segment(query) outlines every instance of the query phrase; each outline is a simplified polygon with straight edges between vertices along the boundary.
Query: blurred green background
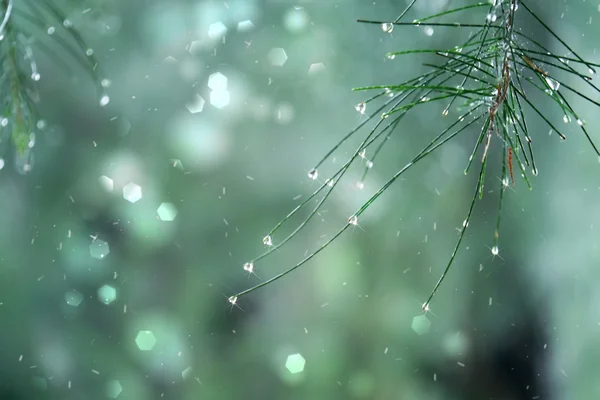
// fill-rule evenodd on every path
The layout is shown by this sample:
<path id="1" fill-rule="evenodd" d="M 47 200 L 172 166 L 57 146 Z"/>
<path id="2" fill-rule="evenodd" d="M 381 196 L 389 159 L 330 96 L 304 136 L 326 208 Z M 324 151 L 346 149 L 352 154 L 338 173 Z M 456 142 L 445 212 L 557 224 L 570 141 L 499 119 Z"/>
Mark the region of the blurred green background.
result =
<path id="1" fill-rule="evenodd" d="M 124 1 L 60 2 L 97 56 L 109 85 L 110 103 L 102 108 L 92 83 L 78 66 L 66 72 L 39 53 L 41 112 L 47 125 L 37 136 L 32 172 L 24 174 L 9 154 L 0 175 L 0 383 L 1 399 L 512 399 L 600 399 L 600 314 L 599 267 L 600 187 L 598 158 L 573 122 L 568 140 L 561 143 L 535 115 L 530 123 L 540 172 L 530 192 L 518 175 L 515 188 L 506 192 L 499 257 L 490 254 L 497 209 L 501 155 L 495 146 L 484 198 L 478 204 L 453 268 L 431 306 L 429 332 L 422 331 L 421 306 L 450 257 L 475 186 L 476 173 L 462 175 L 478 131 L 474 130 L 437 151 L 413 168 L 360 217 L 360 223 L 302 268 L 230 305 L 226 298 L 290 267 L 327 241 L 360 205 L 446 125 L 439 105 L 409 113 L 376 161 L 362 191 L 355 187 L 362 169 L 351 169 L 311 224 L 277 252 L 255 265 L 255 275 L 243 271 L 242 264 L 264 252 L 263 236 L 345 162 L 355 149 L 349 141 L 321 169 L 317 183 L 306 176 L 311 168 L 342 136 L 365 119 L 353 107 L 374 93 L 350 91 L 354 87 L 397 83 L 426 71 L 421 64 L 435 57 L 385 59 L 385 53 L 410 48 L 451 48 L 470 34 L 450 28 L 398 27 L 388 34 L 377 25 L 356 24 L 356 18 L 393 20 L 406 5 L 405 1 L 328 0 Z M 585 58 L 597 62 L 600 10 L 595 2 L 530 1 L 530 5 Z M 463 4 L 460 0 L 419 1 L 409 20 Z M 568 53 L 528 17 L 518 27 L 561 54 Z M 600 112 L 588 103 L 573 99 L 597 142 Z M 478 11 L 457 16 L 461 22 L 481 22 L 485 15 Z M 272 239 L 277 243 L 294 229 L 306 212 Z M 571 85 L 589 94 L 581 82 L 567 76 Z M 554 108 L 544 108 L 560 121 L 563 115 Z"/>

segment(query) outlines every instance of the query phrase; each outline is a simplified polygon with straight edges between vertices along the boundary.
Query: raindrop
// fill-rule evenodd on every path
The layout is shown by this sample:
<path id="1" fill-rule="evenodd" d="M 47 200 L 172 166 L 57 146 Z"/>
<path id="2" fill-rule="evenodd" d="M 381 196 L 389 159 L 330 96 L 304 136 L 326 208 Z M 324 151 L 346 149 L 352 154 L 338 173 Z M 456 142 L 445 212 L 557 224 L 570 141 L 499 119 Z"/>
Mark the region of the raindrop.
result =
<path id="1" fill-rule="evenodd" d="M 364 182 L 360 181 L 356 183 L 358 184 L 356 185 L 359 190 L 365 189 L 364 188 Z"/>
<path id="2" fill-rule="evenodd" d="M 255 265 L 251 262 L 247 262 L 243 264 L 243 269 L 248 272 L 253 272 L 254 266 Z"/>
<path id="3" fill-rule="evenodd" d="M 2 170 L 5 164 L 5 163 L 4 159 L 0 158 L 0 170 Z"/>
<path id="4" fill-rule="evenodd" d="M 560 87 L 560 83 L 557 81 L 549 77 L 545 77 L 545 79 L 548 85 L 553 91 L 557 91 Z"/>
<path id="5" fill-rule="evenodd" d="M 351 216 L 348 220 L 348 223 L 352 225 L 358 225 L 358 219 L 356 215 Z"/>
<path id="6" fill-rule="evenodd" d="M 381 28 L 384 32 L 388 33 L 390 33 L 392 32 L 394 27 L 393 23 L 383 23 L 381 24 Z"/>
<path id="7" fill-rule="evenodd" d="M 85 53 L 86 53 L 87 56 L 92 56 L 94 52 L 94 50 L 90 48 L 91 49 L 87 49 Z"/>
<path id="8" fill-rule="evenodd" d="M 462 224 L 464 228 L 468 227 L 468 222 L 466 219 L 462 222 L 464 223 Z"/>
<path id="9" fill-rule="evenodd" d="M 424 32 L 426 36 L 432 36 L 434 33 L 434 28 L 429 26 L 427 26 L 426 28 L 425 26 Z"/>
<path id="10" fill-rule="evenodd" d="M 570 123 L 571 121 L 571 117 L 565 114 L 563 117 L 564 124 L 565 123 Z"/>
<path id="11" fill-rule="evenodd" d="M 391 53 L 389 53 L 385 56 L 389 59 L 392 60 L 395 58 L 395 54 Z"/>
<path id="12" fill-rule="evenodd" d="M 318 176 L 318 172 L 316 168 L 314 168 L 308 173 L 308 177 L 313 180 L 316 180 Z"/>
<path id="13" fill-rule="evenodd" d="M 39 81 L 41 77 L 39 73 L 37 72 L 33 72 L 31 76 L 32 80 L 37 81 Z"/>
<path id="14" fill-rule="evenodd" d="M 228 298 L 228 302 L 232 304 L 233 305 L 235 305 L 237 301 L 237 296 L 231 296 Z"/>
<path id="15" fill-rule="evenodd" d="M 537 168 L 533 168 L 532 170 L 532 174 L 535 176 L 539 175 L 538 174 L 538 170 Z"/>
<path id="16" fill-rule="evenodd" d="M 495 22 L 497 20 L 497 16 L 494 14 L 491 13 L 487 15 L 487 20 L 490 22 Z"/>
<path id="17" fill-rule="evenodd" d="M 110 102 L 110 97 L 107 95 L 103 95 L 100 100 L 99 102 L 100 106 L 104 107 L 105 106 Z"/>
<path id="18" fill-rule="evenodd" d="M 577 121 L 578 125 L 583 126 L 585 123 L 586 122 L 580 119 L 577 119 Z"/>
<path id="19" fill-rule="evenodd" d="M 102 87 L 106 88 L 110 86 L 112 82 L 108 79 L 104 78 L 106 79 L 102 79 L 101 84 Z"/>
<path id="20" fill-rule="evenodd" d="M 55 33 L 55 27 L 51 26 L 47 29 L 48 36 L 49 35 L 51 35 Z"/>
<path id="21" fill-rule="evenodd" d="M 69 19 L 65 19 L 63 23 L 63 26 L 66 28 L 70 28 L 74 25 L 72 23 Z"/>
<path id="22" fill-rule="evenodd" d="M 499 254 L 499 248 L 497 246 L 493 246 L 491 249 L 492 254 L 495 256 Z"/>
<path id="23" fill-rule="evenodd" d="M 374 164 L 373 162 L 369 160 L 368 162 L 367 160 L 366 167 L 370 169 L 371 168 L 372 168 Z"/>
<path id="24" fill-rule="evenodd" d="M 362 102 L 356 105 L 355 106 L 356 112 L 357 110 L 360 114 L 364 114 L 366 110 L 366 103 L 364 102 Z"/>
<path id="25" fill-rule="evenodd" d="M 268 246 L 272 246 L 273 245 L 272 241 L 272 237 L 269 235 L 268 235 L 263 238 L 263 243 Z"/>

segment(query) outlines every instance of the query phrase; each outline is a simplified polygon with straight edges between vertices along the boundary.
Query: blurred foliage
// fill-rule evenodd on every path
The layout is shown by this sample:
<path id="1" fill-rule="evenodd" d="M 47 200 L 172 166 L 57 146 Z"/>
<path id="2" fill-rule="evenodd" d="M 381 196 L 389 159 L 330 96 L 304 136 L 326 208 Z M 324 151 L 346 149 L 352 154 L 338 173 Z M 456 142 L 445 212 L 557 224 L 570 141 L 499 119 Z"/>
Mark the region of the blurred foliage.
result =
<path id="1" fill-rule="evenodd" d="M 355 187 L 363 169 L 351 170 L 349 183 L 338 186 L 316 220 L 250 275 L 241 266 L 264 249 L 263 236 L 285 215 L 319 186 L 306 176 L 317 159 L 363 118 L 354 108 L 365 95 L 350 88 L 399 82 L 419 74 L 427 56 L 390 61 L 384 54 L 408 48 L 449 48 L 470 33 L 438 27 L 429 36 L 421 26 L 385 33 L 379 27 L 357 24 L 356 19 L 393 20 L 407 4 L 394 1 L 331 0 L 127 1 L 57 1 L 106 72 L 97 77 L 109 80 L 110 103 L 100 108 L 97 89 L 86 70 L 64 56 L 69 72 L 39 47 L 39 32 L 31 44 L 39 71 L 37 111 L 46 122 L 36 131 L 35 162 L 24 172 L 24 161 L 7 150 L 0 176 L 0 230 L 1 398 L 22 399 L 239 399 L 369 399 L 596 398 L 600 391 L 596 378 L 600 312 L 598 305 L 600 198 L 597 157 L 575 124 L 564 127 L 569 140 L 558 142 L 539 121 L 532 130 L 539 172 L 531 192 L 523 184 L 506 193 L 502 245 L 495 259 L 487 246 L 496 224 L 497 198 L 484 195 L 453 267 L 424 323 L 420 307 L 457 240 L 475 178 L 462 174 L 478 130 L 434 154 L 400 180 L 361 217 L 361 224 L 291 275 L 230 305 L 227 297 L 283 271 L 323 243 L 392 174 L 404 166 L 446 123 L 426 109 L 407 117 L 374 166 L 362 191 Z M 581 57 L 597 63 L 598 9 L 590 2 L 547 3 L 534 0 L 528 3 L 567 43 L 575 43 Z M 415 16 L 429 14 L 468 2 L 439 0 L 416 2 Z M 585 101 L 572 100 L 591 128 L 599 125 L 598 112 Z M 537 24 L 526 25 L 530 36 L 550 47 L 555 43 Z M 337 169 L 356 147 L 350 142 L 324 168 Z M 463 14 L 464 22 L 481 23 L 481 14 Z M 567 79 L 569 85 L 581 89 L 581 81 Z M 489 154 L 501 165 L 501 151 Z M 500 177 L 499 167 L 485 174 Z"/>

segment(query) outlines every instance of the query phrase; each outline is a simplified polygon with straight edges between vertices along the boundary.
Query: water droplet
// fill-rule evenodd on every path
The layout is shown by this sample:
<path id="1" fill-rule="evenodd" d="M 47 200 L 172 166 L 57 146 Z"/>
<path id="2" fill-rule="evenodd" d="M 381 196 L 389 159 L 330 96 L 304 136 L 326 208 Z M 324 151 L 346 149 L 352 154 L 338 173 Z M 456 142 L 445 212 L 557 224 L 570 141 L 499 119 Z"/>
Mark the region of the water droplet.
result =
<path id="1" fill-rule="evenodd" d="M 360 151 L 359 155 L 363 160 L 366 156 L 366 149 L 364 149 Z"/>
<path id="2" fill-rule="evenodd" d="M 232 304 L 233 305 L 235 305 L 237 301 L 237 296 L 231 296 L 228 298 L 228 302 Z"/>
<path id="3" fill-rule="evenodd" d="M 490 22 L 495 22 L 497 19 L 497 15 L 496 15 L 492 13 L 491 13 L 487 15 L 487 20 Z"/>
<path id="4" fill-rule="evenodd" d="M 537 168 L 533 168 L 532 170 L 532 174 L 535 176 L 539 175 L 538 174 L 538 170 Z"/>
<path id="5" fill-rule="evenodd" d="M 39 73 L 38 72 L 34 72 L 33 74 L 32 72 L 31 79 L 35 81 L 39 81 L 41 77 Z"/>
<path id="6" fill-rule="evenodd" d="M 426 36 L 432 36 L 434 33 L 434 28 L 430 26 L 426 26 L 428 27 L 425 27 L 424 32 Z"/>
<path id="7" fill-rule="evenodd" d="M 443 116 L 447 116 L 449 112 L 448 108 L 447 108 L 443 110 L 442 114 Z"/>
<path id="8" fill-rule="evenodd" d="M 383 23 L 381 24 L 381 28 L 384 32 L 388 33 L 390 33 L 392 32 L 394 27 L 393 23 Z"/>
<path id="9" fill-rule="evenodd" d="M 99 102 L 100 106 L 104 107 L 105 106 L 110 102 L 110 97 L 107 95 L 103 95 L 100 100 Z"/>
<path id="10" fill-rule="evenodd" d="M 517 11 L 519 7 L 518 1 L 516 1 L 512 3 L 510 7 L 512 11 Z"/>
<path id="11" fill-rule="evenodd" d="M 394 95 L 393 91 L 391 89 L 387 88 L 385 88 L 385 96 L 389 97 L 393 97 Z"/>
<path id="12" fill-rule="evenodd" d="M 564 124 L 565 123 L 570 123 L 571 121 L 571 117 L 565 114 L 563 117 Z"/>
<path id="13" fill-rule="evenodd" d="M 317 169 L 313 169 L 308 173 L 308 177 L 313 180 L 316 180 L 318 176 L 318 172 Z"/>
<path id="14" fill-rule="evenodd" d="M 422 307 L 421 307 L 424 312 L 426 312 L 430 310 L 429 304 L 430 303 L 426 302 L 422 304 Z"/>
<path id="15" fill-rule="evenodd" d="M 332 187 L 333 187 L 334 183 L 333 179 L 327 179 L 327 186 Z"/>
<path id="16" fill-rule="evenodd" d="M 36 122 L 38 123 L 36 125 L 38 129 L 43 130 L 46 126 L 46 121 L 42 119 Z"/>
<path id="17" fill-rule="evenodd" d="M 94 52 L 94 50 L 90 48 L 91 49 L 87 49 L 85 53 L 88 56 L 92 56 Z"/>
<path id="18" fill-rule="evenodd" d="M 366 103 L 364 102 L 362 102 L 355 105 L 356 112 L 357 110 L 360 114 L 364 114 L 366 110 Z"/>
<path id="19" fill-rule="evenodd" d="M 356 183 L 358 184 L 356 185 L 359 190 L 365 189 L 364 188 L 364 182 L 360 181 Z"/>
<path id="20" fill-rule="evenodd" d="M 54 34 L 55 32 L 55 27 L 51 26 L 47 29 L 47 34 L 50 35 Z"/>
<path id="21" fill-rule="evenodd" d="M 254 266 L 255 265 L 251 262 L 247 262 L 243 264 L 243 269 L 248 272 L 253 272 Z"/>
<path id="22" fill-rule="evenodd" d="M 112 82 L 108 79 L 104 78 L 106 79 L 102 79 L 101 83 L 102 87 L 106 88 L 110 86 Z"/>
<path id="23" fill-rule="evenodd" d="M 63 23 L 63 25 L 65 28 L 69 28 L 73 26 L 72 22 L 68 19 L 65 19 Z"/>
<path id="24" fill-rule="evenodd" d="M 355 214 L 348 219 L 348 223 L 352 225 L 358 225 L 358 218 Z"/>
<path id="25" fill-rule="evenodd" d="M 499 254 L 499 248 L 497 246 L 493 246 L 491 250 L 492 254 L 495 256 Z"/>
<path id="26" fill-rule="evenodd" d="M 577 121 L 578 125 L 583 126 L 585 123 L 586 122 L 580 119 L 577 119 Z"/>
<path id="27" fill-rule="evenodd" d="M 3 118 L 0 120 L 0 124 L 2 127 L 6 127 L 8 124 L 9 120 L 7 118 Z"/>
<path id="28" fill-rule="evenodd" d="M 393 53 L 388 53 L 387 55 L 386 53 L 386 58 L 387 58 L 391 60 L 393 60 L 395 58 L 395 54 Z"/>
<path id="29" fill-rule="evenodd" d="M 464 228 L 468 227 L 468 222 L 466 219 L 462 222 L 464 223 L 462 224 Z"/>
<path id="30" fill-rule="evenodd" d="M 373 162 L 369 160 L 368 162 L 367 160 L 366 167 L 370 169 L 371 168 L 372 168 L 374 164 Z"/>
<path id="31" fill-rule="evenodd" d="M 5 163 L 4 159 L 0 158 L 0 170 L 2 170 L 5 164 Z"/>
<path id="32" fill-rule="evenodd" d="M 269 235 L 268 235 L 263 238 L 263 243 L 268 246 L 272 246 L 272 237 Z"/>
<path id="33" fill-rule="evenodd" d="M 502 184 L 505 188 L 509 186 L 509 179 L 506 177 L 505 176 L 502 180 Z"/>
<path id="34" fill-rule="evenodd" d="M 590 68 L 589 71 L 590 75 L 595 75 L 595 71 L 594 70 Z"/>
<path id="35" fill-rule="evenodd" d="M 549 87 L 554 91 L 555 91 L 559 90 L 560 86 L 560 83 L 557 81 L 549 77 L 545 77 L 545 79 Z"/>

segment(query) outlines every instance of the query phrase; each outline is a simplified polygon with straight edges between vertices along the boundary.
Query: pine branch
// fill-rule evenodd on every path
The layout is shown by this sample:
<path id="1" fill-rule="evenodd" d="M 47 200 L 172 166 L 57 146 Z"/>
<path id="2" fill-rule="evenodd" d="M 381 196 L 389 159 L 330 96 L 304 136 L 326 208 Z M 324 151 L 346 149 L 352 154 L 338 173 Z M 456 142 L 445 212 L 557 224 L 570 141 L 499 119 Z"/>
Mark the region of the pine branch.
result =
<path id="1" fill-rule="evenodd" d="M 358 160 L 366 160 L 365 170 L 359 183 L 360 189 L 375 160 L 406 115 L 414 109 L 441 102 L 446 104 L 441 117 L 449 116 L 457 100 L 463 100 L 466 112 L 453 119 L 443 130 L 404 167 L 397 172 L 356 211 L 327 242 L 289 269 L 257 285 L 230 297 L 229 301 L 234 304 L 242 297 L 284 276 L 308 262 L 340 236 L 349 226 L 357 225 L 360 217 L 401 175 L 452 139 L 478 125 L 479 131 L 465 169 L 465 175 L 475 163 L 479 163 L 479 171 L 474 193 L 455 246 L 443 271 L 422 307 L 426 311 L 451 268 L 460 249 L 478 198 L 482 198 L 489 155 L 498 140 L 501 145 L 503 158 L 496 227 L 493 236 L 492 255 L 497 256 L 505 191 L 514 181 L 514 172 L 516 168 L 528 187 L 532 188 L 527 168 L 531 168 L 531 175 L 538 176 L 529 121 L 535 114 L 563 140 L 567 137 L 535 103 L 529 92 L 543 94 L 564 114 L 563 122 L 568 123 L 575 119 L 596 154 L 600 157 L 600 152 L 585 127 L 584 121 L 565 96 L 567 92 L 600 108 L 600 103 L 587 94 L 566 84 L 564 77 L 569 76 L 581 80 L 596 93 L 600 93 L 600 89 L 591 82 L 597 64 L 584 60 L 563 40 L 522 0 L 495 0 L 492 4 L 482 2 L 451 9 L 408 22 L 403 19 L 418 0 L 413 0 L 394 21 L 357 20 L 361 23 L 378 25 L 386 34 L 398 28 L 408 29 L 423 26 L 470 29 L 471 33 L 469 40 L 450 49 L 410 49 L 388 53 L 387 58 L 393 61 L 396 57 L 423 54 L 435 55 L 440 62 L 423 64 L 429 71 L 399 84 L 373 85 L 354 89 L 355 91 L 378 90 L 376 94 L 355 107 L 363 115 L 370 103 L 386 99 L 380 106 L 355 128 L 348 133 L 320 159 L 309 173 L 309 179 L 317 180 L 319 167 L 353 136 L 359 135 L 366 123 L 380 116 L 379 120 L 365 136 L 343 167 L 330 177 L 306 200 L 298 206 L 270 231 L 263 241 L 270 249 L 260 256 L 244 264 L 244 270 L 253 272 L 257 261 L 261 260 L 294 238 L 299 232 L 321 208 L 350 166 Z M 564 56 L 551 52 L 536 40 L 521 32 L 516 25 L 516 13 L 527 13 L 562 46 L 571 56 Z M 327 188 L 326 192 L 306 219 L 278 244 L 273 245 L 276 232 L 286 225 L 295 214 Z M 481 24 L 439 21 L 442 17 L 463 15 L 467 12 L 476 13 L 485 9 Z M 367 158 L 367 153 L 376 145 L 371 158 Z M 582 65 L 588 70 L 581 72 L 576 69 Z M 391 122 L 383 124 L 389 118 Z"/>
<path id="2" fill-rule="evenodd" d="M 52 0 L 0 0 L 0 10 L 3 14 L 0 26 L 0 34 L 4 38 L 0 43 L 0 87 L 6 95 L 4 99 L 4 116 L 1 121 L 1 125 L 5 132 L 10 132 L 11 142 L 18 156 L 26 159 L 23 172 L 28 172 L 31 167 L 32 148 L 35 144 L 35 132 L 43 128 L 38 111 L 39 97 L 36 84 L 42 77 L 43 73 L 39 71 L 36 59 L 38 50 L 46 54 L 60 69 L 68 73 L 72 70 L 69 63 L 58 55 L 56 48 L 63 50 L 77 63 L 89 73 L 98 89 L 100 106 L 105 106 L 110 100 L 104 89 L 110 84 L 106 79 L 102 80 L 98 70 L 98 63 L 93 53 L 73 24 Z M 34 28 L 33 32 L 28 31 L 30 27 Z"/>

